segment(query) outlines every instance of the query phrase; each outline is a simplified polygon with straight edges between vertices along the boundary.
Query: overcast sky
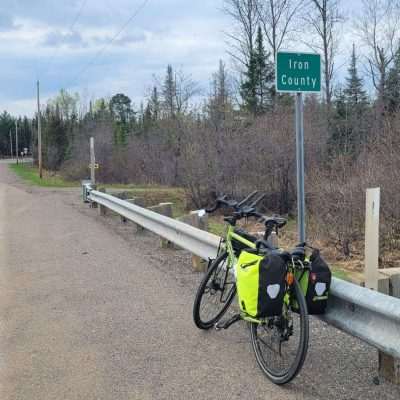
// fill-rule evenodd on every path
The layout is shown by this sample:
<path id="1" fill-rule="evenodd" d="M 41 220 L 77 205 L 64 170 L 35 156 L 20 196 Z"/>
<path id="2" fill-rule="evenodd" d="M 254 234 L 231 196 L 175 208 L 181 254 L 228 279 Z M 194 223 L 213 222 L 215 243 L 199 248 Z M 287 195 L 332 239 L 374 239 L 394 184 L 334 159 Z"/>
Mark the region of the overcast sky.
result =
<path id="1" fill-rule="evenodd" d="M 152 83 L 153 75 L 163 76 L 167 63 L 182 69 L 206 89 L 211 75 L 217 68 L 219 59 L 224 59 L 229 64 L 224 32 L 230 29 L 231 21 L 221 12 L 222 0 L 151 0 L 142 8 L 143 0 L 0 0 L 0 110 L 5 109 L 12 113 L 32 115 L 35 108 L 35 81 L 39 78 L 42 85 L 42 103 L 62 88 L 80 93 L 81 97 L 88 99 L 101 96 L 109 96 L 119 92 L 127 93 L 137 105 Z M 137 9 L 141 10 L 115 42 L 94 60 L 95 56 L 110 40 Z M 349 16 L 358 11 L 360 0 L 350 2 L 342 1 Z M 350 43 L 354 40 L 349 24 L 345 30 L 343 42 Z M 345 60 L 349 54 L 342 54 Z"/>

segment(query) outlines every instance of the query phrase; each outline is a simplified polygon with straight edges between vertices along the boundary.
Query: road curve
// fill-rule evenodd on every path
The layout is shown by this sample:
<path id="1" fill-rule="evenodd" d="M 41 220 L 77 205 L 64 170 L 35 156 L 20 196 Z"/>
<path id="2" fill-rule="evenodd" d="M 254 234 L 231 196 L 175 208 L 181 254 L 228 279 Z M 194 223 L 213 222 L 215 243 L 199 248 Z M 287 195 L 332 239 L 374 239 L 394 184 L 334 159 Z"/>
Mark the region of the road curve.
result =
<path id="1" fill-rule="evenodd" d="M 368 346 L 317 321 L 312 321 L 310 349 L 302 373 L 287 387 L 277 387 L 266 380 L 258 368 L 251 350 L 245 325 L 238 324 L 225 332 L 199 332 L 191 320 L 191 308 L 195 288 L 201 276 L 190 271 L 190 258 L 185 252 L 158 249 L 158 239 L 150 234 L 135 234 L 131 225 L 122 225 L 117 218 L 101 218 L 96 211 L 80 203 L 79 190 L 54 190 L 31 187 L 18 181 L 5 164 L 0 164 L 0 400 L 118 399 L 267 399 L 271 400 L 302 399 L 381 399 L 396 400 L 400 399 L 400 390 L 386 382 L 378 386 L 372 382 L 377 372 L 377 353 Z"/>

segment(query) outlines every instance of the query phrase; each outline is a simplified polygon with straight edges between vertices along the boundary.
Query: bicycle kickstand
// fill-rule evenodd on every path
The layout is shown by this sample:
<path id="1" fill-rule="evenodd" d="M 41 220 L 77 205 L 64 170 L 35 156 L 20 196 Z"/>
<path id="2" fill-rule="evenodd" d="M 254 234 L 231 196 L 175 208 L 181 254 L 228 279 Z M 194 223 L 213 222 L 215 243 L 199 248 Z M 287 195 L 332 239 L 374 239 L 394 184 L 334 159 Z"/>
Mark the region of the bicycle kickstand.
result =
<path id="1" fill-rule="evenodd" d="M 214 325 L 215 329 L 216 330 L 218 331 L 223 329 L 227 329 L 233 324 L 237 322 L 242 319 L 240 314 L 235 314 L 233 317 L 223 323 L 223 324 L 219 322 Z"/>

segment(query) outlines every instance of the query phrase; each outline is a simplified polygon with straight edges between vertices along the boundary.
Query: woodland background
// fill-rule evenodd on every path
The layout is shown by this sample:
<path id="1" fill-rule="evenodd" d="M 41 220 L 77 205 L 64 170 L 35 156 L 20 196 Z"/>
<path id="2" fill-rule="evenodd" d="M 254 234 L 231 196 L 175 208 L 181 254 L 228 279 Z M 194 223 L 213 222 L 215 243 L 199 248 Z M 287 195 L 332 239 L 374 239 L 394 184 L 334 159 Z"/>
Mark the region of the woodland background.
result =
<path id="1" fill-rule="evenodd" d="M 382 191 L 382 213 L 381 242 L 382 254 L 396 254 L 400 249 L 400 25 L 400 4 L 395 0 L 364 0 L 360 17 L 343 16 L 339 0 L 224 0 L 224 10 L 232 19 L 232 31 L 226 33 L 228 61 L 221 61 L 210 81 L 208 93 L 200 91 L 200 85 L 182 70 L 171 65 L 166 66 L 165 75 L 154 79 L 140 105 L 134 105 L 126 94 L 118 93 L 109 98 L 92 99 L 87 105 L 75 94 L 62 90 L 42 108 L 43 155 L 45 169 L 56 171 L 71 180 L 80 180 L 88 175 L 89 136 L 95 138 L 99 180 L 108 183 L 131 183 L 185 187 L 192 206 L 198 208 L 211 202 L 214 197 L 224 192 L 239 197 L 255 189 L 265 190 L 268 194 L 263 207 L 270 212 L 292 216 L 296 214 L 296 170 L 293 96 L 277 94 L 274 89 L 274 71 L 275 55 L 278 50 L 292 48 L 302 38 L 307 38 L 308 47 L 322 55 L 324 89 L 321 96 L 307 94 L 305 102 L 306 199 L 310 230 L 313 236 L 328 241 L 343 257 L 348 258 L 361 253 L 364 227 L 365 188 L 379 186 Z M 10 132 L 19 121 L 19 148 L 29 147 L 36 159 L 37 139 L 37 118 L 15 117 L 5 111 L 0 116 L 0 155 L 10 154 Z M 346 50 L 347 72 L 343 78 L 338 77 L 338 55 L 342 38 L 341 25 L 350 18 L 361 47 L 349 46 Z"/>

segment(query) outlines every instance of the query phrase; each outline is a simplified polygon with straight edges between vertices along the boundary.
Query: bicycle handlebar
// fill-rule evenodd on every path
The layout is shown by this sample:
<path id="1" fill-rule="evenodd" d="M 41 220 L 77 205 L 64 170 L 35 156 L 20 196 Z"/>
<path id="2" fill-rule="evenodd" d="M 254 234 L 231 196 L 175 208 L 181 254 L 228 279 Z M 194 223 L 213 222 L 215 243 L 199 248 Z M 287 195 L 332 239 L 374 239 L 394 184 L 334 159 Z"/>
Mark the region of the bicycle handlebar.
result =
<path id="1" fill-rule="evenodd" d="M 230 207 L 235 209 L 236 212 L 256 195 L 258 194 L 258 191 L 254 191 L 244 198 L 242 201 L 238 202 L 235 200 L 227 200 L 227 196 L 225 195 L 222 196 L 216 200 L 216 204 L 212 207 L 204 210 L 208 213 L 212 213 L 222 206 Z M 260 198 L 255 201 L 257 202 L 261 200 L 261 198 Z"/>
<path id="2" fill-rule="evenodd" d="M 239 207 L 243 206 L 246 203 L 251 200 L 254 196 L 258 194 L 258 191 L 255 191 L 251 193 L 240 202 L 238 204 Z"/>

